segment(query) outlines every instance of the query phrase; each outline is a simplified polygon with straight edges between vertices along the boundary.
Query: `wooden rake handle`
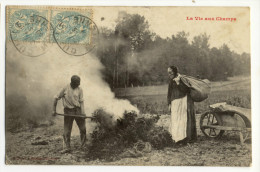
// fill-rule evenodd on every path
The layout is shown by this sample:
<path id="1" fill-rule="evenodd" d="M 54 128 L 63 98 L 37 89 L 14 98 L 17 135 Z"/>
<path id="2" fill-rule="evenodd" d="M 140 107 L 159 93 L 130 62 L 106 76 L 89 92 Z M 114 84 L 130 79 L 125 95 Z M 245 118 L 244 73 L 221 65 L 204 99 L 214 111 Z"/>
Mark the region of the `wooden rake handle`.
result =
<path id="1" fill-rule="evenodd" d="M 64 114 L 56 113 L 56 115 L 63 116 L 69 116 L 74 117 L 78 117 L 86 119 L 86 118 L 95 119 L 95 117 L 86 116 L 82 115 L 78 115 Z"/>

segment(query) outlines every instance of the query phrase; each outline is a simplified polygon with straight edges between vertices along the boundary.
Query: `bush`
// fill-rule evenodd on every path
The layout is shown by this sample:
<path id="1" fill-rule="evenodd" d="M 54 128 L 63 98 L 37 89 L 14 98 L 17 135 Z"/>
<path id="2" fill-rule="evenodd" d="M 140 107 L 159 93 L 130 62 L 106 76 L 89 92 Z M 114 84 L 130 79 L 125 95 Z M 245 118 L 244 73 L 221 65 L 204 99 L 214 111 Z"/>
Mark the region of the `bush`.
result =
<path id="1" fill-rule="evenodd" d="M 159 116 L 155 116 L 147 118 L 141 117 L 138 118 L 136 113 L 132 112 L 126 113 L 124 114 L 123 118 L 119 119 L 114 122 L 110 115 L 102 110 L 97 110 L 93 115 L 97 118 L 94 120 L 98 123 L 97 127 L 91 135 L 92 139 L 92 145 L 89 149 L 88 157 L 91 159 L 103 159 L 108 160 L 112 159 L 116 157 L 125 150 L 129 148 L 133 148 L 137 142 L 149 142 L 154 149 L 161 149 L 167 146 L 171 146 L 173 143 L 170 133 L 161 127 L 155 126 L 155 123 L 159 120 Z"/>
<path id="2" fill-rule="evenodd" d="M 251 96 L 243 96 L 245 97 L 239 96 L 231 96 L 233 97 L 229 97 L 227 101 L 226 100 L 227 104 L 229 104 L 235 106 L 246 108 L 251 108 Z"/>

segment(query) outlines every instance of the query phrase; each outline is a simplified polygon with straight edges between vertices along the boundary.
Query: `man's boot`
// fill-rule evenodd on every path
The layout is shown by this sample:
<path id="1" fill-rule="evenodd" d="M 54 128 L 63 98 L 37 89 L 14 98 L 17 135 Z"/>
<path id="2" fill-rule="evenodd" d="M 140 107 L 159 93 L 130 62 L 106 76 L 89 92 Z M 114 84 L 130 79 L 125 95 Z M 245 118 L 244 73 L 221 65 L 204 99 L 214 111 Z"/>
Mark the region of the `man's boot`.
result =
<path id="1" fill-rule="evenodd" d="M 70 138 L 65 136 L 64 134 L 63 137 L 63 150 L 61 152 L 62 154 L 66 153 L 70 153 L 71 151 L 70 142 Z"/>

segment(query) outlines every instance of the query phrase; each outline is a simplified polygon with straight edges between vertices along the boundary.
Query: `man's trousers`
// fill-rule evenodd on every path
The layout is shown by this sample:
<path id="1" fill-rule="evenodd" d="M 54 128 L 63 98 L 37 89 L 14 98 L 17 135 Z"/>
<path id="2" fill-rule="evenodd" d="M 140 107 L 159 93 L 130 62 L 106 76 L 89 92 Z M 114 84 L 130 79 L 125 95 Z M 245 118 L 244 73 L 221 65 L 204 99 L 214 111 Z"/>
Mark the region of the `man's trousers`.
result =
<path id="1" fill-rule="evenodd" d="M 85 146 L 86 142 L 86 130 L 85 119 L 80 117 L 64 116 L 64 132 L 63 136 L 66 149 L 70 149 L 71 148 L 70 146 L 71 132 L 74 119 L 75 119 L 76 122 L 80 131 L 81 147 L 83 148 Z M 70 115 L 80 115 L 80 108 L 75 108 L 71 109 L 67 108 L 64 108 L 64 113 Z"/>

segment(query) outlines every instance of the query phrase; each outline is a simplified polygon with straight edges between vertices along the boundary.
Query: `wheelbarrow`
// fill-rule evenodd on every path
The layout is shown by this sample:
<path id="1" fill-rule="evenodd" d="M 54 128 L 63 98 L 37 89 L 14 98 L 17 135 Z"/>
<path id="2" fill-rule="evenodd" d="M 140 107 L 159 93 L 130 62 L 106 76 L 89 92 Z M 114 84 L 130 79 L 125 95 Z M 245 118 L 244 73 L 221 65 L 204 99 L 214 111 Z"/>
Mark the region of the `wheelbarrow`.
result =
<path id="1" fill-rule="evenodd" d="M 241 145 L 243 145 L 245 141 L 251 138 L 251 110 L 230 105 L 228 105 L 224 102 L 225 103 L 220 103 L 214 104 L 209 106 L 210 110 L 202 114 L 200 120 L 200 128 L 202 132 L 206 137 L 219 139 L 223 135 L 225 131 L 234 131 L 239 133 L 240 137 L 240 141 Z"/>

